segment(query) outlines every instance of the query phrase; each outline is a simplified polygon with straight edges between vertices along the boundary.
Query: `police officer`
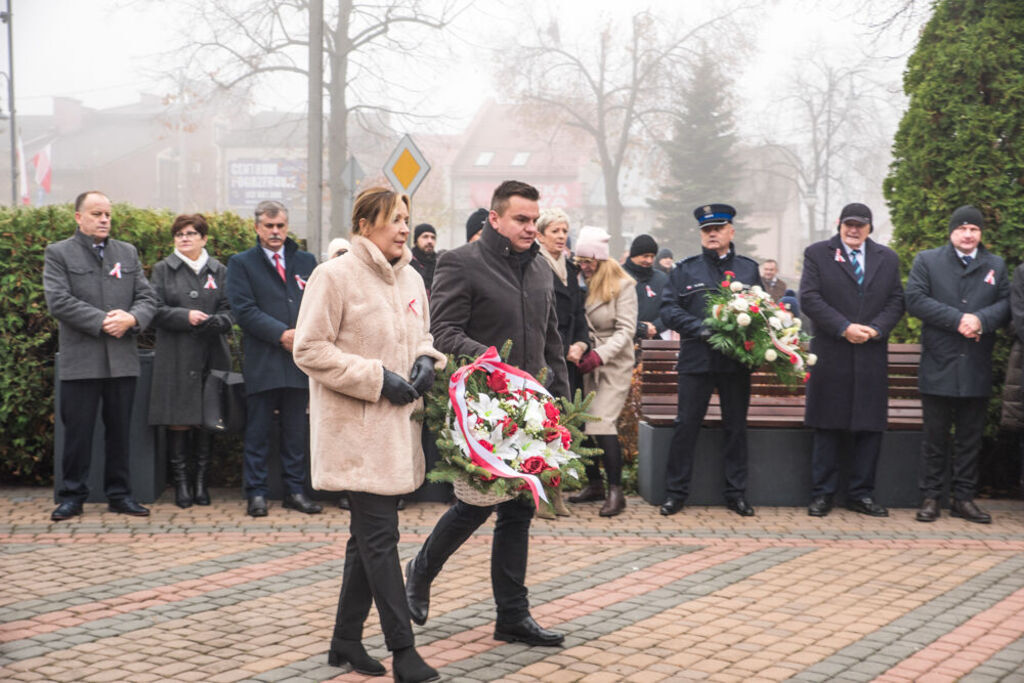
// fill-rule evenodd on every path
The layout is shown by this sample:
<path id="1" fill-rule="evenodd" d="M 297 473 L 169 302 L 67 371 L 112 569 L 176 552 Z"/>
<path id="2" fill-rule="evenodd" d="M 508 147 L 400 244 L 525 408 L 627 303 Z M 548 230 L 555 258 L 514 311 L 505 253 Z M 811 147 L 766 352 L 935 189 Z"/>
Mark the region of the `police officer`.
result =
<path id="1" fill-rule="evenodd" d="M 741 516 L 751 516 L 756 513 L 746 500 L 747 456 L 746 418 L 750 395 L 750 371 L 746 366 L 713 350 L 707 342 L 712 331 L 704 325 L 707 294 L 715 290 L 726 277 L 726 271 L 733 273 L 733 280 L 749 285 L 761 285 L 758 264 L 752 259 L 736 254 L 733 239 L 735 232 L 732 222 L 737 210 L 727 204 L 708 204 L 693 210 L 700 229 L 702 253 L 677 261 L 662 295 L 661 316 L 666 326 L 680 334 L 681 341 L 677 365 L 678 377 L 678 405 L 667 472 L 667 498 L 659 510 L 662 515 L 671 515 L 681 511 L 688 496 L 696 441 L 713 390 L 718 390 L 725 436 L 726 506 Z"/>

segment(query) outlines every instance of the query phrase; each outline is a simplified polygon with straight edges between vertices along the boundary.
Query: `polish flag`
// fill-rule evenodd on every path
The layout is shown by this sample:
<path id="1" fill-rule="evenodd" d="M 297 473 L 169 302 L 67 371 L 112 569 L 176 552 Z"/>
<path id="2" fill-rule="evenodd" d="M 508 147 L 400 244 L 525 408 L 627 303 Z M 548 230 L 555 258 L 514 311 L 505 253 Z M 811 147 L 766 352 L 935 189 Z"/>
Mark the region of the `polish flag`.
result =
<path id="1" fill-rule="evenodd" d="M 35 167 L 35 180 L 47 193 L 51 193 L 51 158 L 52 144 L 47 144 L 44 148 L 33 157 L 33 163 Z"/>

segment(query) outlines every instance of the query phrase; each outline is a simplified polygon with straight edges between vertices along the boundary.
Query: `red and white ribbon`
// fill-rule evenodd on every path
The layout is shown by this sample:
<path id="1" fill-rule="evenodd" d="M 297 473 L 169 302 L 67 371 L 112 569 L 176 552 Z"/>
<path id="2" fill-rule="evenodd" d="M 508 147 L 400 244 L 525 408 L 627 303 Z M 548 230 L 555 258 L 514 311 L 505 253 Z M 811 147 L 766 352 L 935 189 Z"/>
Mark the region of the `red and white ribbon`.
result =
<path id="1" fill-rule="evenodd" d="M 116 262 L 113 268 L 109 273 L 109 275 L 118 279 L 122 279 L 122 270 L 120 262 Z"/>
<path id="2" fill-rule="evenodd" d="M 502 362 L 496 349 L 492 346 L 472 363 L 456 370 L 449 381 L 449 397 L 452 404 L 457 428 L 465 439 L 471 462 L 498 477 L 507 478 L 520 478 L 525 481 L 533 494 L 535 505 L 539 508 L 541 499 L 547 502 L 542 483 L 537 476 L 516 471 L 501 459 L 481 445 L 468 426 L 468 409 L 466 401 L 466 381 L 473 372 L 480 370 L 487 372 L 502 371 L 508 376 L 508 383 L 511 390 L 526 389 L 551 398 L 551 395 L 539 382 L 526 372 Z"/>
<path id="3" fill-rule="evenodd" d="M 838 262 L 844 263 L 845 261 L 844 256 L 843 258 L 841 249 L 837 248 L 835 251 L 835 261 Z"/>
<path id="4" fill-rule="evenodd" d="M 990 270 L 984 279 L 984 282 L 990 285 L 995 285 L 995 277 L 994 270 Z"/>
<path id="5" fill-rule="evenodd" d="M 417 299 L 413 298 L 408 305 L 408 309 L 413 313 L 418 316 L 420 313 L 417 306 Z"/>
<path id="6" fill-rule="evenodd" d="M 307 281 L 303 279 L 299 274 L 295 274 L 295 279 L 300 290 L 300 291 L 304 290 L 306 285 Z"/>
<path id="7" fill-rule="evenodd" d="M 212 274 L 208 274 L 208 278 L 204 286 L 204 289 L 218 289 L 216 283 Z"/>

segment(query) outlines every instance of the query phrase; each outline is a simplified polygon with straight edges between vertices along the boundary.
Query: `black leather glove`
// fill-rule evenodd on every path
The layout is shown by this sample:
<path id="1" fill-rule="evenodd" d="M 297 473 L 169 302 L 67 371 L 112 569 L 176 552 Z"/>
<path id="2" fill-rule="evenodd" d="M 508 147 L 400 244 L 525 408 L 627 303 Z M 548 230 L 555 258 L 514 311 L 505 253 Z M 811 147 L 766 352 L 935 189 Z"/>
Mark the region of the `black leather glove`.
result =
<path id="1" fill-rule="evenodd" d="M 434 359 L 425 355 L 417 358 L 412 367 L 410 374 L 410 382 L 412 386 L 420 395 L 424 395 L 430 390 L 434 383 L 435 378 L 434 363 Z"/>
<path id="2" fill-rule="evenodd" d="M 416 389 L 399 375 L 385 368 L 383 370 L 383 383 L 381 393 L 382 396 L 395 405 L 405 405 L 417 399 L 419 395 Z"/>

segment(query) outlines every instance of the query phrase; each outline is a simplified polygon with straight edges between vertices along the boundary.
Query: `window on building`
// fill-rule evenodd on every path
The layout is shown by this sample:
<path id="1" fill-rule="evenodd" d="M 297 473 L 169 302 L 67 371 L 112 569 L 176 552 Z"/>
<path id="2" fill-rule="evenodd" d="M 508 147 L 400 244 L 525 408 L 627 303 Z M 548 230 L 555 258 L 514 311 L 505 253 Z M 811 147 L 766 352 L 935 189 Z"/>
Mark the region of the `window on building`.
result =
<path id="1" fill-rule="evenodd" d="M 494 152 L 485 151 L 480 153 L 477 158 L 474 165 L 477 166 L 488 166 L 492 161 L 494 156 Z"/>
<path id="2" fill-rule="evenodd" d="M 511 166 L 525 166 L 530 156 L 530 152 L 517 152 L 511 162 Z"/>

